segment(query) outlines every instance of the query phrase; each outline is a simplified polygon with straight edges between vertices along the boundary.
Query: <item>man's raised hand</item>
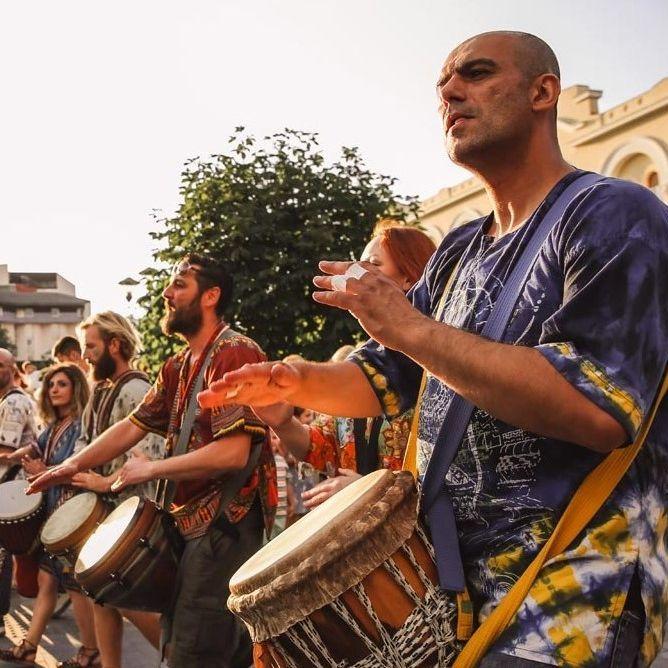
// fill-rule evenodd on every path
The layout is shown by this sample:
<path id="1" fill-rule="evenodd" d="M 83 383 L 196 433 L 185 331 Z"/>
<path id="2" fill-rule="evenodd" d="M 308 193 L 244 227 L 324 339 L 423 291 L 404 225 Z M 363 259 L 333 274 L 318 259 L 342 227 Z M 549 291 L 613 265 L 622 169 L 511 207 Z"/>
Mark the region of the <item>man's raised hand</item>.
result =
<path id="1" fill-rule="evenodd" d="M 301 372 L 294 364 L 282 362 L 267 362 L 255 364 L 247 364 L 236 370 L 228 372 L 219 380 L 215 381 L 205 390 L 198 394 L 198 402 L 202 408 L 211 408 L 231 404 L 240 404 L 252 406 L 265 406 L 282 401 L 290 401 L 290 397 L 298 390 L 302 380 Z"/>

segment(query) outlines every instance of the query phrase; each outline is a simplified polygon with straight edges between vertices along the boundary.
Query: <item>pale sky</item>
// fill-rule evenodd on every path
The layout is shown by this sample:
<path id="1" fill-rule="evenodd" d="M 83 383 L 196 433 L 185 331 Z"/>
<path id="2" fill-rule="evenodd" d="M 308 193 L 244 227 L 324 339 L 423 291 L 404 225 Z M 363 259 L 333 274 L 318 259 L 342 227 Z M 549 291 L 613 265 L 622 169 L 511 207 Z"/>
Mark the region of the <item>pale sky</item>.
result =
<path id="1" fill-rule="evenodd" d="M 329 157 L 342 145 L 358 145 L 370 168 L 399 178 L 398 192 L 426 196 L 467 176 L 445 157 L 433 87 L 442 61 L 455 45 L 473 34 L 494 29 L 525 30 L 539 35 L 553 47 L 561 63 L 563 86 L 580 83 L 604 90 L 603 110 L 643 91 L 668 74 L 668 3 L 663 0 L 458 0 L 335 0 L 119 0 L 112 2 L 38 0 L 0 4 L 0 49 L 2 100 L 0 111 L 0 264 L 8 263 L 11 271 L 56 271 L 76 284 L 78 296 L 92 300 L 93 311 L 111 308 L 127 313 L 118 281 L 151 264 L 151 209 L 171 212 L 178 201 L 179 174 L 186 158 L 224 151 L 228 135 L 239 124 L 261 136 L 286 127 L 318 132 Z"/>

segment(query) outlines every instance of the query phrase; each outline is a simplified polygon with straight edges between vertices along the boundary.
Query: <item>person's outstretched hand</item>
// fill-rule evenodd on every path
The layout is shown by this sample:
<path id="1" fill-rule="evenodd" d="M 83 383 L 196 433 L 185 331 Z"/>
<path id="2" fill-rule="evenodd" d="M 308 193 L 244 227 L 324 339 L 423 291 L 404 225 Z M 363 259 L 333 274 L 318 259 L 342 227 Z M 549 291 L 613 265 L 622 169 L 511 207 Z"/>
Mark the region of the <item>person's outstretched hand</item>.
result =
<path id="1" fill-rule="evenodd" d="M 221 380 L 215 381 L 205 390 L 198 394 L 198 402 L 202 408 L 212 408 L 229 404 L 240 404 L 254 406 L 266 406 L 284 401 L 290 401 L 290 397 L 299 389 L 302 379 L 300 371 L 292 364 L 284 362 L 267 362 L 255 364 L 247 364 L 240 368 L 226 373 Z"/>

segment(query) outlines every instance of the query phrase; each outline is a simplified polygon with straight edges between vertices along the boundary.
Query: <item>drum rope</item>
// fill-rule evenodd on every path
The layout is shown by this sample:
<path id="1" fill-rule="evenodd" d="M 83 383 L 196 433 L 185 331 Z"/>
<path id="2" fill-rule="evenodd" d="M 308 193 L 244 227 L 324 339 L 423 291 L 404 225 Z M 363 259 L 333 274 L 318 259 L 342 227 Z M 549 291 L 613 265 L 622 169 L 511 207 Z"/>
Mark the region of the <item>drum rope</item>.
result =
<path id="1" fill-rule="evenodd" d="M 314 666 L 322 666 L 318 658 L 307 645 L 296 631 L 296 628 L 301 628 L 307 637 L 328 663 L 330 668 L 340 668 L 340 664 L 337 663 L 329 653 L 326 646 L 317 630 L 311 621 L 308 618 L 298 623 L 295 627 L 290 628 L 286 633 L 288 637 L 308 659 L 312 662 Z"/>

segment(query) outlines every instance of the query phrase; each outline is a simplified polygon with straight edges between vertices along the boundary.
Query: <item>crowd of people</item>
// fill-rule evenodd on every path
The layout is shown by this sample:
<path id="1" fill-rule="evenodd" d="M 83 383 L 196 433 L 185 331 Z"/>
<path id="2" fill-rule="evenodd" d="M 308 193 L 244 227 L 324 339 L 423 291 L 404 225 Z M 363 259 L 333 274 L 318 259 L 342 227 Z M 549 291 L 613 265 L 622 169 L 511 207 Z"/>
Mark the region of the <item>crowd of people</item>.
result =
<path id="1" fill-rule="evenodd" d="M 186 254 L 174 267 L 165 292 L 164 334 L 181 336 L 187 345 L 164 363 L 154 383 L 132 366 L 140 345 L 131 323 L 113 312 L 97 313 L 79 326 L 80 340 L 60 341 L 52 351 L 56 364 L 40 377 L 25 363 L 21 380 L 11 353 L 0 350 L 0 460 L 12 474 L 30 477 L 29 493 L 44 492 L 48 514 L 80 490 L 90 490 L 116 504 L 134 494 L 152 497 L 171 514 L 183 542 L 172 603 L 161 615 L 98 604 L 84 595 L 67 569 L 44 553 L 36 553 L 38 594 L 26 639 L 0 654 L 3 660 L 33 662 L 60 585 L 69 590 L 83 647 L 61 666 L 121 666 L 122 618 L 130 620 L 173 666 L 249 666 L 253 660 L 248 632 L 226 607 L 231 576 L 269 540 L 367 473 L 381 469 L 414 471 L 422 489 L 421 521 L 434 543 L 440 583 L 457 612 L 457 652 L 464 648 L 472 630 L 485 623 L 545 544 L 581 483 L 610 453 L 628 446 L 646 426 L 650 434 L 626 474 L 564 552 L 549 560 L 479 664 L 485 667 L 560 665 L 625 667 L 649 665 L 661 648 L 668 598 L 666 409 L 651 410 L 668 360 L 668 208 L 646 189 L 627 182 L 584 174 L 563 160 L 557 139 L 556 110 L 560 89 L 559 63 L 547 43 L 527 33 L 493 32 L 467 39 L 448 56 L 436 85 L 449 157 L 481 179 L 494 206 L 491 214 L 450 231 L 437 249 L 427 235 L 411 226 L 380 225 L 357 262 L 322 261 L 314 298 L 325 306 L 351 311 L 370 340 L 335 352 L 331 362 L 314 363 L 295 356 L 271 363 L 255 342 L 230 328 L 223 316 L 233 297 L 233 278 L 222 261 L 199 251 Z M 3 555 L 0 612 L 7 612 L 11 559 Z M 507 315 L 501 332 L 490 334 L 504 307 Z M 517 273 L 517 295 L 508 296 Z"/>

